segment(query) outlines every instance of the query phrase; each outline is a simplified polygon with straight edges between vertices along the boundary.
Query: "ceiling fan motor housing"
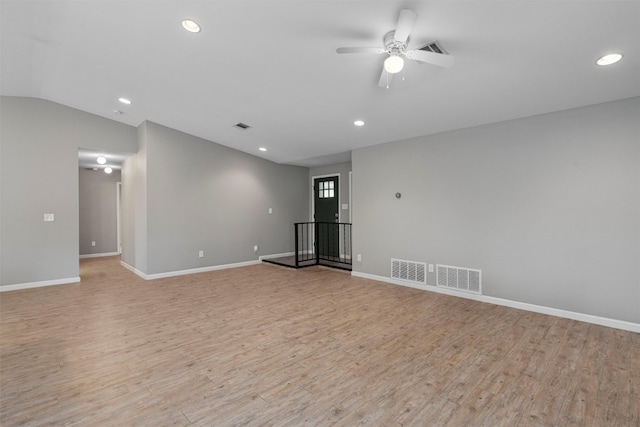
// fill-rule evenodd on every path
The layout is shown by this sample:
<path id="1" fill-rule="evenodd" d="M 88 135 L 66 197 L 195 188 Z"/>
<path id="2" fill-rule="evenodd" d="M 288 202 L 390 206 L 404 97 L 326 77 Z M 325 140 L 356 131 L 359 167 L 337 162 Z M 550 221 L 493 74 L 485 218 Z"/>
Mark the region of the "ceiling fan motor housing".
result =
<path id="1" fill-rule="evenodd" d="M 385 35 L 383 39 L 384 41 L 385 50 L 389 53 L 400 54 L 404 54 L 407 45 L 409 40 L 408 37 L 405 43 L 400 42 L 395 39 L 395 30 L 392 30 Z"/>

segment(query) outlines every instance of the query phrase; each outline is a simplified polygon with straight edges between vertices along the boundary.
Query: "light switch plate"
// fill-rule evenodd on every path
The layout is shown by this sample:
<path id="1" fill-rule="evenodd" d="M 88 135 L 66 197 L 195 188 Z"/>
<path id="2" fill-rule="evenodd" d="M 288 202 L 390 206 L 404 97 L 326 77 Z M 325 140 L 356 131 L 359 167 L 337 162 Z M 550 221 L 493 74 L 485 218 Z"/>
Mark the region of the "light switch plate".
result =
<path id="1" fill-rule="evenodd" d="M 348 204 L 342 204 L 342 210 L 348 210 Z"/>
<path id="2" fill-rule="evenodd" d="M 44 221 L 47 222 L 54 221 L 54 214 L 52 213 L 45 213 L 44 216 Z"/>

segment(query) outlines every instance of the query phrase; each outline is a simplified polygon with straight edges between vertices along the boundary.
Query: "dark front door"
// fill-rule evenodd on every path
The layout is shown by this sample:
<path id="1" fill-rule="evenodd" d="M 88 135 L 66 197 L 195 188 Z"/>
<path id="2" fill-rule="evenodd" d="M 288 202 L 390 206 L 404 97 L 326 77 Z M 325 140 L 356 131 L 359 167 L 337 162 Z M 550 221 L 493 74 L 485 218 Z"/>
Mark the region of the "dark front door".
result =
<path id="1" fill-rule="evenodd" d="M 318 249 L 320 257 L 339 257 L 339 232 L 337 223 L 339 222 L 339 180 L 337 176 L 333 177 L 314 178 L 314 220 L 317 224 L 317 229 L 316 241 L 318 244 Z"/>

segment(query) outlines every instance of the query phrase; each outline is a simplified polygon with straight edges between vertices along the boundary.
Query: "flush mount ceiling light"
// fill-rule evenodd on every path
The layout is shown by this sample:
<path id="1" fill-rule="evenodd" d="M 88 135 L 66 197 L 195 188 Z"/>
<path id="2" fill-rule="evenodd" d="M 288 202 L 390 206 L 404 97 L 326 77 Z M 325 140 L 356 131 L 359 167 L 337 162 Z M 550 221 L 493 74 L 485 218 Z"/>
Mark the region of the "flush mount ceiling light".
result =
<path id="1" fill-rule="evenodd" d="M 118 98 L 118 101 L 123 104 L 130 105 L 131 105 L 132 101 L 128 99 L 123 97 L 119 97 L 121 98 Z"/>
<path id="2" fill-rule="evenodd" d="M 105 173 L 107 174 L 111 174 L 113 170 L 112 169 L 111 167 L 106 167 L 104 170 Z"/>
<path id="3" fill-rule="evenodd" d="M 263 152 L 265 152 L 268 150 L 264 147 L 260 147 L 259 150 Z"/>
<path id="4" fill-rule="evenodd" d="M 96 160 L 98 164 L 102 165 L 106 164 L 107 161 L 105 157 L 103 156 L 98 156 Z"/>
<path id="5" fill-rule="evenodd" d="M 615 54 L 609 54 L 601 57 L 596 61 L 597 65 L 605 66 L 607 65 L 611 65 L 615 63 L 616 63 L 622 59 L 623 55 L 618 53 L 613 53 Z"/>
<path id="6" fill-rule="evenodd" d="M 384 70 L 390 74 L 395 74 L 399 72 L 403 69 L 404 64 L 404 60 L 400 56 L 396 54 L 391 54 L 384 62 Z"/>
<path id="7" fill-rule="evenodd" d="M 195 21 L 186 19 L 181 22 L 183 28 L 188 31 L 192 33 L 196 33 L 200 32 L 201 28 L 200 27 Z"/>
<path id="8" fill-rule="evenodd" d="M 365 122 L 361 120 L 356 120 L 355 122 L 354 120 L 354 125 L 360 127 L 364 126 L 365 124 Z"/>

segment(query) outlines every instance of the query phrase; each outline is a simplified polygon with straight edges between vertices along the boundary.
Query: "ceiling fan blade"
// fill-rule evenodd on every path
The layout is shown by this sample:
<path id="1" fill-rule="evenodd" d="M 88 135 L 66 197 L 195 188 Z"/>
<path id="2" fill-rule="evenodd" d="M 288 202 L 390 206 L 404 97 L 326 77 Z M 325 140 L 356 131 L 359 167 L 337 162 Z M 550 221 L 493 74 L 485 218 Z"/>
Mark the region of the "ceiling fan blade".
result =
<path id="1" fill-rule="evenodd" d="M 385 69 L 383 67 L 382 71 L 378 84 L 379 87 L 384 88 L 388 88 L 392 80 L 393 76 L 393 74 L 391 74 L 387 73 Z"/>
<path id="2" fill-rule="evenodd" d="M 401 43 L 405 43 L 407 40 L 416 22 L 418 15 L 414 11 L 407 9 L 401 10 L 397 25 L 395 32 L 394 39 Z"/>
<path id="3" fill-rule="evenodd" d="M 455 61 L 454 57 L 450 56 L 451 55 L 440 54 L 433 52 L 418 50 L 408 50 L 405 54 L 408 59 L 412 59 L 418 61 L 423 62 L 442 67 L 447 68 L 451 67 Z"/>
<path id="4" fill-rule="evenodd" d="M 341 47 L 335 50 L 339 54 L 363 53 L 373 53 L 378 54 L 386 52 L 383 48 L 369 47 Z"/>

